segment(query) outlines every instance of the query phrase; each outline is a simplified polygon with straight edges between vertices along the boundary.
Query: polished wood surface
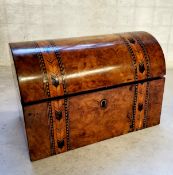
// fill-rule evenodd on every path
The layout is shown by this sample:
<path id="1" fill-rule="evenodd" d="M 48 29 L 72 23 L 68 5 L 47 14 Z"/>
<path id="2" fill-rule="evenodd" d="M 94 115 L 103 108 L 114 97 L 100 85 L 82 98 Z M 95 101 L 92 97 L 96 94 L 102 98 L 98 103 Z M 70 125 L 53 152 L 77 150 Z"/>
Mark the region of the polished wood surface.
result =
<path id="1" fill-rule="evenodd" d="M 64 99 L 56 100 L 49 102 L 45 102 L 24 107 L 25 125 L 28 138 L 31 160 L 36 160 L 73 149 L 110 138 L 156 125 L 160 123 L 160 118 L 163 94 L 164 86 L 164 79 L 158 79 L 143 83 L 144 84 L 139 84 L 139 91 L 135 119 L 132 118 L 133 112 L 133 103 L 135 87 L 135 84 L 125 86 L 86 94 L 70 97 L 67 106 L 69 114 L 69 132 L 68 137 L 66 131 L 66 119 L 65 114 Z M 50 105 L 51 105 L 54 133 L 52 146 L 53 151 L 51 154 L 50 139 L 50 131 L 51 125 L 48 119 L 48 114 L 50 110 Z M 149 84 L 149 104 L 145 103 L 147 82 Z M 62 111 L 62 117 L 59 121 L 56 117 L 56 111 Z M 107 107 L 101 107 L 101 100 L 106 99 L 107 103 Z M 60 149 L 58 145 L 58 142 L 65 142 Z M 138 105 L 143 104 L 142 110 Z M 147 110 L 148 114 L 149 115 L 145 116 L 145 111 Z"/>
<path id="2" fill-rule="evenodd" d="M 84 37 L 68 39 L 55 40 L 31 42 L 16 43 L 10 44 L 18 77 L 20 90 L 21 94 L 22 102 L 26 103 L 58 96 L 62 96 L 65 94 L 73 94 L 78 92 L 107 87 L 119 84 L 141 80 L 156 77 L 162 77 L 165 73 L 165 63 L 163 53 L 158 43 L 153 36 L 145 32 L 133 32 L 135 33 L 115 34 L 91 37 Z"/>
<path id="3" fill-rule="evenodd" d="M 60 153 L 110 138 L 152 126 L 156 125 L 160 123 L 160 119 L 165 79 L 164 76 L 166 72 L 164 55 L 160 46 L 156 39 L 148 33 L 144 32 L 127 33 L 66 39 L 38 41 L 15 43 L 10 44 L 15 69 L 14 73 L 17 77 L 23 110 L 29 150 L 31 160 L 36 160 Z"/>

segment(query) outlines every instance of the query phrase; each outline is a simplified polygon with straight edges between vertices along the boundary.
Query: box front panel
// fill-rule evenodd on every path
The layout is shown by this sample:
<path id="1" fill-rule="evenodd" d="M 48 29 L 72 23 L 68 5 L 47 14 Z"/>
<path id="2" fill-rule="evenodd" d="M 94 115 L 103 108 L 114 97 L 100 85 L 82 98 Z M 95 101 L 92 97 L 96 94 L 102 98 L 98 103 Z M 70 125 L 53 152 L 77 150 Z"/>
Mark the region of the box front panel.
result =
<path id="1" fill-rule="evenodd" d="M 72 149 L 93 143 L 109 138 L 121 135 L 130 132 L 139 130 L 148 127 L 156 125 L 160 123 L 160 117 L 164 84 L 164 79 L 160 79 L 158 80 L 148 81 L 148 82 L 129 85 L 109 90 L 101 91 L 93 93 L 82 95 L 75 97 L 71 97 L 69 100 L 69 108 L 70 138 L 69 136 L 70 148 Z M 106 107 L 102 107 L 102 103 L 105 100 Z"/>
<path id="2" fill-rule="evenodd" d="M 31 159 L 36 160 L 52 155 L 61 153 L 73 149 L 90 144 L 103 140 L 148 127 L 156 125 L 160 123 L 160 117 L 164 84 L 164 79 L 159 79 L 141 83 L 128 85 L 111 89 L 73 96 L 62 99 L 50 101 L 24 107 L 25 124 L 28 140 Z"/>

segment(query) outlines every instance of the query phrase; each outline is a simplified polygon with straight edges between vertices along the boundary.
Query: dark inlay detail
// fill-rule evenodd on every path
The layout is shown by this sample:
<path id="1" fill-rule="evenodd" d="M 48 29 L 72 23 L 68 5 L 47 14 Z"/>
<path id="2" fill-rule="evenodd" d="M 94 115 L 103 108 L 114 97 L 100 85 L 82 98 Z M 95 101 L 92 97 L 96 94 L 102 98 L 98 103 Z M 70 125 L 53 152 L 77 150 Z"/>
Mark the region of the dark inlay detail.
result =
<path id="1" fill-rule="evenodd" d="M 48 115 L 50 126 L 50 137 L 51 149 L 51 153 L 52 155 L 56 154 L 55 148 L 54 135 L 54 125 L 52 113 L 52 109 L 51 102 L 48 102 Z"/>
<path id="2" fill-rule="evenodd" d="M 142 111 L 143 109 L 143 105 L 144 104 L 140 103 L 138 105 L 138 111 Z"/>
<path id="3" fill-rule="evenodd" d="M 62 78 L 62 83 L 64 92 L 64 96 L 65 95 L 69 94 L 67 92 L 66 84 L 64 76 L 65 76 L 65 72 L 64 65 L 61 58 L 60 52 L 61 51 L 57 50 L 57 48 L 53 41 L 50 41 L 50 43 L 52 47 L 56 57 L 58 61 L 59 66 Z"/>
<path id="4" fill-rule="evenodd" d="M 135 70 L 134 75 L 134 80 L 137 81 L 138 79 L 137 69 L 136 60 L 136 56 L 133 51 L 133 50 L 128 41 L 128 40 L 120 35 L 121 38 L 125 44 L 127 48 L 132 59 L 134 70 Z"/>
<path id="5" fill-rule="evenodd" d="M 135 130 L 135 126 L 136 110 L 137 97 L 138 93 L 138 84 L 139 83 L 135 84 L 134 96 L 133 100 L 132 115 L 130 124 L 130 128 L 129 132 L 131 132 Z M 136 56 L 133 51 L 132 47 L 130 45 L 129 40 L 128 40 L 120 35 L 121 38 L 125 44 L 127 48 L 132 59 L 133 66 L 134 68 L 134 80 L 137 81 L 138 81 L 137 67 L 136 64 Z"/>
<path id="6" fill-rule="evenodd" d="M 50 97 L 50 93 L 49 84 L 47 72 L 46 67 L 45 65 L 43 56 L 40 50 L 39 46 L 35 41 L 34 46 L 35 44 L 35 49 L 37 50 L 36 54 L 39 59 L 40 67 L 41 70 L 43 75 L 43 83 L 44 89 L 48 97 Z"/>
<path id="7" fill-rule="evenodd" d="M 135 126 L 136 112 L 137 101 L 138 91 L 138 84 L 135 84 L 135 88 L 133 101 L 132 114 L 132 118 L 130 128 L 132 129 L 129 131 L 134 131 L 135 130 Z"/>
<path id="8" fill-rule="evenodd" d="M 65 98 L 64 101 L 65 112 L 66 126 L 66 130 L 67 144 L 67 150 L 70 150 L 71 149 L 70 142 L 70 124 L 69 120 L 68 105 L 68 98 Z"/>
<path id="9" fill-rule="evenodd" d="M 65 97 L 68 94 L 66 86 L 65 77 L 64 79 L 65 73 L 64 65 L 61 58 L 61 56 L 60 52 L 61 51 L 57 50 L 57 47 L 53 41 L 50 41 L 50 43 L 52 47 L 54 50 L 55 55 L 58 61 L 59 66 L 61 74 L 62 80 L 62 84 Z M 70 126 L 68 125 L 70 125 L 69 120 L 68 105 L 68 98 L 64 98 L 64 104 L 65 112 L 66 126 L 66 130 L 67 146 L 67 150 L 70 150 L 70 129 L 69 131 Z"/>
<path id="10" fill-rule="evenodd" d="M 57 77 L 55 75 L 51 75 L 52 85 L 54 85 L 56 88 L 59 84 L 59 81 Z"/>
<path id="11" fill-rule="evenodd" d="M 60 121 L 62 118 L 62 111 L 55 111 L 55 115 L 56 119 Z"/>
<path id="12" fill-rule="evenodd" d="M 147 79 L 150 78 L 150 59 L 148 53 L 142 40 L 136 35 L 131 33 L 133 36 L 135 38 L 142 49 L 144 56 L 144 57 L 146 61 L 147 73 L 147 78 L 146 76 Z"/>
<path id="13" fill-rule="evenodd" d="M 107 106 L 107 100 L 106 99 L 102 99 L 100 102 L 101 109 L 102 108 L 106 108 Z"/>
<path id="14" fill-rule="evenodd" d="M 137 41 L 141 48 L 143 52 L 146 63 L 147 71 L 146 69 L 147 73 L 146 78 L 149 79 L 151 77 L 150 72 L 150 58 L 146 48 L 145 49 L 145 45 L 141 39 L 135 34 L 130 33 L 133 35 L 133 36 Z M 143 127 L 146 128 L 147 126 L 148 112 L 149 96 L 149 82 L 147 82 L 146 94 L 145 103 L 144 119 L 143 123 Z"/>
<path id="15" fill-rule="evenodd" d="M 64 146 L 64 140 L 59 141 L 57 142 L 58 146 L 58 148 L 62 149 Z"/>
<path id="16" fill-rule="evenodd" d="M 143 62 L 142 61 L 139 65 L 139 69 L 140 73 L 143 73 L 145 71 L 145 67 Z"/>
<path id="17" fill-rule="evenodd" d="M 147 81 L 146 93 L 145 102 L 144 116 L 143 125 L 144 128 L 148 127 L 147 126 L 148 113 L 149 103 L 149 81 Z"/>
<path id="18" fill-rule="evenodd" d="M 130 38 L 128 39 L 131 44 L 135 44 L 135 40 L 132 38 Z"/>
<path id="19" fill-rule="evenodd" d="M 50 97 L 50 93 L 49 84 L 48 77 L 45 64 L 44 61 L 43 55 L 42 54 L 39 48 L 39 46 L 35 41 L 34 46 L 35 44 L 35 49 L 37 50 L 36 54 L 39 59 L 40 64 L 40 68 L 43 74 L 43 83 L 44 89 L 48 97 Z M 50 143 L 51 155 L 57 154 L 56 153 L 55 149 L 54 134 L 54 126 L 53 122 L 52 109 L 51 102 L 48 102 L 48 119 L 50 124 L 49 128 L 50 126 Z"/>

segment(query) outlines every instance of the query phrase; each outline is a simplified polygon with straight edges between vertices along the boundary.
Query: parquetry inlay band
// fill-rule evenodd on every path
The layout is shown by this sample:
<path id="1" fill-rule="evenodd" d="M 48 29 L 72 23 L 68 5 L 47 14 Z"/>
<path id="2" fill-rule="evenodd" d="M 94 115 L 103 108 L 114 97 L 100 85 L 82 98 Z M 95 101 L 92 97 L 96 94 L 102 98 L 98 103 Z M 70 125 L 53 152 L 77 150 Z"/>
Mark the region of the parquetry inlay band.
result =
<path id="1" fill-rule="evenodd" d="M 64 65 L 61 58 L 60 51 L 57 50 L 56 48 L 57 48 L 54 42 L 52 41 L 50 41 L 51 46 L 54 48 L 54 52 L 56 57 L 57 58 L 60 70 L 62 79 L 62 83 L 64 94 L 65 95 L 67 95 L 67 91 L 65 79 L 65 72 Z M 68 105 L 68 98 L 64 98 L 64 105 L 65 113 L 66 125 L 66 129 L 67 145 L 67 150 L 70 150 L 70 128 L 69 124 L 70 126 L 69 120 Z"/>
<path id="2" fill-rule="evenodd" d="M 134 53 L 132 48 L 131 48 L 130 44 L 127 39 L 126 39 L 122 36 L 120 35 L 121 38 L 124 42 L 127 48 L 132 59 L 134 70 L 134 80 L 137 81 L 138 79 L 137 68 L 136 61 L 136 57 Z M 133 103 L 132 115 L 130 127 L 130 131 L 133 131 L 135 129 L 135 125 L 136 111 L 137 100 L 138 90 L 138 84 L 139 83 L 135 84 L 134 96 Z"/>
<path id="3" fill-rule="evenodd" d="M 43 83 L 44 89 L 48 97 L 50 97 L 50 93 L 49 84 L 47 72 L 45 65 L 43 56 L 39 48 L 39 46 L 35 41 L 34 45 L 35 43 L 35 47 L 37 50 L 37 56 L 39 59 L 40 64 L 40 68 L 43 74 Z M 54 125 L 52 113 L 52 109 L 51 102 L 47 102 L 48 106 L 48 118 L 50 125 L 50 141 L 51 153 L 53 156 L 56 152 L 55 149 L 54 134 Z"/>
<path id="4" fill-rule="evenodd" d="M 146 64 L 147 68 L 147 72 L 146 77 L 147 79 L 150 78 L 150 59 L 147 51 L 143 42 L 142 41 L 137 35 L 133 34 L 132 35 L 137 41 L 141 48 L 142 49 Z M 147 126 L 148 113 L 149 97 L 149 82 L 147 82 L 146 93 L 145 101 L 144 116 L 143 127 L 146 128 Z"/>

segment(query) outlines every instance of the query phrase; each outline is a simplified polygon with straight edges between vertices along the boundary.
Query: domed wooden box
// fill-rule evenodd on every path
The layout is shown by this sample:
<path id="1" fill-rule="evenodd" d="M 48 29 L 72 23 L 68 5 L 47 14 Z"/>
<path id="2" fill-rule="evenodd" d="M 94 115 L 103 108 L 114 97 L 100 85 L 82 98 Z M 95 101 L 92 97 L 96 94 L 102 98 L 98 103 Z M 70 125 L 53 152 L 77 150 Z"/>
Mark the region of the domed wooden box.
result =
<path id="1" fill-rule="evenodd" d="M 20 101 L 22 105 L 29 150 L 31 160 L 36 160 L 60 153 L 110 138 L 152 126 L 159 124 L 160 120 L 163 92 L 164 88 L 165 62 L 163 53 L 159 44 L 153 36 L 145 32 L 133 32 L 131 33 L 115 34 L 107 35 L 54 40 L 48 40 L 28 42 L 12 43 L 10 45 L 15 71 L 14 75 L 17 79 L 20 95 Z"/>

